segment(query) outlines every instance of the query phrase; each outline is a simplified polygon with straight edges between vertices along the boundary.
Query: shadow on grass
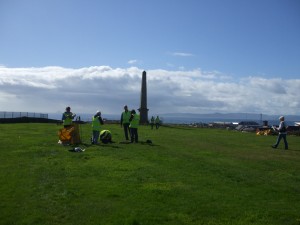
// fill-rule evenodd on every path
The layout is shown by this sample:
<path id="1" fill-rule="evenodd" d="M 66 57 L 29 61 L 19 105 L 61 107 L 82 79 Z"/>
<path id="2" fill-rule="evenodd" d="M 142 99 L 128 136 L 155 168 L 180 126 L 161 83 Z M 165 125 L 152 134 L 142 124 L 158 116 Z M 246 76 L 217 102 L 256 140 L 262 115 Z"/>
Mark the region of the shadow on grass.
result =
<path id="1" fill-rule="evenodd" d="M 159 146 L 161 145 L 152 144 L 154 143 L 148 141 L 148 140 L 146 141 L 140 141 L 139 143 L 143 145 L 147 145 L 153 147 Z"/>
<path id="2" fill-rule="evenodd" d="M 155 144 L 154 145 L 151 141 L 150 143 L 147 139 L 147 141 L 140 141 L 137 143 L 132 143 L 128 141 L 122 141 L 118 143 L 121 144 L 134 144 L 132 145 L 137 144 L 141 144 L 143 145 L 154 146 L 152 147 L 156 146 L 160 146 Z"/>
<path id="3" fill-rule="evenodd" d="M 290 149 L 286 150 L 282 148 L 283 149 L 277 149 L 274 151 L 279 151 L 277 150 L 282 151 L 286 152 L 285 151 L 299 152 L 300 152 L 300 149 L 288 148 Z"/>
<path id="4" fill-rule="evenodd" d="M 104 143 L 92 144 L 90 143 L 86 144 L 88 143 L 83 143 L 76 145 L 68 145 L 67 147 L 75 148 L 76 147 L 82 147 L 86 148 L 93 147 L 102 147 L 117 148 L 123 148 L 115 144 L 115 142 L 111 142 L 113 143 L 102 144 Z"/>
<path id="5" fill-rule="evenodd" d="M 173 128 L 176 129 L 184 130 L 188 130 L 191 128 L 183 126 L 171 125 L 161 125 L 161 127 Z"/>
<path id="6" fill-rule="evenodd" d="M 122 145 L 126 145 L 131 144 L 135 145 L 136 144 L 147 145 L 153 147 L 158 147 L 161 145 L 153 144 L 152 141 L 146 140 L 148 141 L 140 141 L 137 143 L 132 143 L 128 141 L 122 141 L 118 143 L 115 142 L 106 144 L 100 143 L 96 144 L 92 144 L 82 143 L 78 145 L 72 145 L 64 146 L 73 149 L 77 147 L 84 148 L 89 149 L 87 148 L 94 147 L 98 147 L 102 148 L 102 147 L 106 148 L 121 149 L 123 148 Z"/>
<path id="7" fill-rule="evenodd" d="M 101 144 L 98 146 L 109 148 L 123 148 L 112 143 L 107 143 L 109 144 Z"/>

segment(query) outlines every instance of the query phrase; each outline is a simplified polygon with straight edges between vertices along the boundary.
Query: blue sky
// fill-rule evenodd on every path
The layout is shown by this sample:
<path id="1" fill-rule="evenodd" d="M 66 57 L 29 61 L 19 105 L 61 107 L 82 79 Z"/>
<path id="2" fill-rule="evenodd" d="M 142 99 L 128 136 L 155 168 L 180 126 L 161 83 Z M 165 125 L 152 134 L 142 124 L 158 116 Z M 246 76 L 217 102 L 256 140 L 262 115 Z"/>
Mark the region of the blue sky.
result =
<path id="1" fill-rule="evenodd" d="M 196 113 L 219 112 L 238 112 L 281 113 L 299 114 L 300 100 L 298 96 L 294 96 L 300 88 L 300 0 L 253 0 L 249 1 L 235 0 L 154 0 L 150 1 L 132 0 L 0 0 L 0 100 L 3 110 L 56 111 L 64 110 L 65 105 L 72 105 L 75 110 L 94 112 L 97 108 L 103 108 L 109 113 L 118 112 L 125 103 L 137 108 L 140 82 L 137 78 L 144 69 L 148 72 L 148 85 L 153 89 L 148 88 L 151 107 L 155 113 L 170 112 L 191 112 Z M 114 94 L 116 97 L 94 106 L 92 101 L 83 107 L 81 102 L 63 97 L 70 92 L 55 97 L 57 91 L 64 92 L 59 85 L 62 78 L 71 79 L 73 90 L 79 90 L 74 95 L 89 99 L 97 93 L 103 96 Z M 95 82 L 101 82 L 105 84 L 101 91 L 96 88 L 92 92 L 85 82 L 87 76 Z M 57 98 L 57 106 L 43 106 L 42 99 Z M 126 99 L 119 98 L 125 91 L 130 96 Z M 253 102 L 254 92 L 262 102 Z M 242 100 L 249 104 L 237 106 Z M 125 77 L 132 79 L 130 83 L 124 81 Z M 116 84 L 110 84 L 113 76 Z M 39 93 L 40 99 L 33 93 Z M 131 88 L 137 86 L 138 91 Z M 114 86 L 120 86 L 115 90 Z M 237 91 L 229 93 L 233 89 Z"/>

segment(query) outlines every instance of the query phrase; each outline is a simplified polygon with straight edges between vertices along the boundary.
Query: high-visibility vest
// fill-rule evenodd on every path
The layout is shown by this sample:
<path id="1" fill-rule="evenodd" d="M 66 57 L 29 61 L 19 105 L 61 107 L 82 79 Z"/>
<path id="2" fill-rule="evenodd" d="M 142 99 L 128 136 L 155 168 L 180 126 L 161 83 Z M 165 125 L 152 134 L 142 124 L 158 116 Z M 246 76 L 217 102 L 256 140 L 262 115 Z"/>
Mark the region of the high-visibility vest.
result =
<path id="1" fill-rule="evenodd" d="M 108 130 L 102 130 L 100 133 L 100 140 L 111 140 L 111 138 L 112 136 L 110 131 Z"/>
<path id="2" fill-rule="evenodd" d="M 155 121 L 156 123 L 160 123 L 160 121 L 159 117 L 156 117 Z"/>
<path id="3" fill-rule="evenodd" d="M 66 125 L 72 125 L 72 119 L 73 121 L 72 114 L 71 112 L 66 112 L 63 114 L 65 119 L 64 118 L 63 123 L 64 127 Z"/>
<path id="4" fill-rule="evenodd" d="M 154 117 L 151 117 L 151 123 L 154 123 L 155 120 Z"/>
<path id="5" fill-rule="evenodd" d="M 136 114 L 134 114 L 133 118 L 130 124 L 130 127 L 133 128 L 138 128 L 140 120 L 140 115 Z"/>
<path id="6" fill-rule="evenodd" d="M 93 130 L 98 131 L 100 131 L 100 124 L 99 117 L 97 116 L 93 116 L 92 119 L 92 126 Z"/>
<path id="7" fill-rule="evenodd" d="M 129 118 L 130 120 L 131 113 L 129 111 L 125 112 L 125 110 L 122 114 L 122 124 L 126 123 L 130 123 Z"/>

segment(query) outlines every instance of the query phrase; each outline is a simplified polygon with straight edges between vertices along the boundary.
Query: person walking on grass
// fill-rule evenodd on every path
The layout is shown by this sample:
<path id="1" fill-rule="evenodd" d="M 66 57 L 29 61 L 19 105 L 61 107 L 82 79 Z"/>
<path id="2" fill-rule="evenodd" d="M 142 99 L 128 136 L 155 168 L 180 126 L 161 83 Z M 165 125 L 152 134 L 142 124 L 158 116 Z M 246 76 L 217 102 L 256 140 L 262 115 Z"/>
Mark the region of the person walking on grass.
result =
<path id="1" fill-rule="evenodd" d="M 128 110 L 128 106 L 126 104 L 124 107 L 124 110 L 121 115 L 120 123 L 121 127 L 123 126 L 125 138 L 127 140 L 129 140 L 129 138 L 128 134 L 130 134 L 130 127 L 129 129 L 130 122 L 129 120 L 131 116 L 131 114 Z"/>
<path id="2" fill-rule="evenodd" d="M 130 129 L 131 143 L 136 142 L 134 143 L 138 143 L 138 128 L 140 120 L 140 116 L 137 114 L 136 114 L 135 110 L 132 110 L 131 112 L 131 116 L 129 120 L 130 122 L 130 126 L 129 124 Z"/>
<path id="3" fill-rule="evenodd" d="M 158 129 L 160 125 L 160 120 L 158 115 L 155 120 L 156 129 Z"/>
<path id="4" fill-rule="evenodd" d="M 91 143 L 94 144 L 98 144 L 98 142 L 100 131 L 100 125 L 103 125 L 103 120 L 101 116 L 101 112 L 99 111 L 97 111 L 95 115 L 92 118 L 92 134 Z"/>
<path id="5" fill-rule="evenodd" d="M 155 120 L 154 116 L 152 116 L 150 122 L 151 128 L 152 130 L 155 122 Z"/>
<path id="6" fill-rule="evenodd" d="M 277 128 L 273 126 L 273 129 L 279 132 L 277 139 L 277 140 L 276 144 L 272 145 L 272 148 L 277 148 L 282 138 L 284 140 L 285 148 L 286 151 L 288 148 L 287 135 L 287 131 L 286 126 L 284 120 L 285 120 L 284 116 L 280 116 L 279 118 L 280 122 L 279 127 Z"/>

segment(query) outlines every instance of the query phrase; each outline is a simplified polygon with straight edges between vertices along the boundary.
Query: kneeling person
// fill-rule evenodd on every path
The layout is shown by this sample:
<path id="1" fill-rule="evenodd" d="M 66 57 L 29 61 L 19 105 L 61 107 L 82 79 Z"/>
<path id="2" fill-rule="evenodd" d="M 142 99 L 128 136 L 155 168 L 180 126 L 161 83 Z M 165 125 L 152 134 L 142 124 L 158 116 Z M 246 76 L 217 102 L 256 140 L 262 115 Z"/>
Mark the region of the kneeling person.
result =
<path id="1" fill-rule="evenodd" d="M 110 143 L 112 143 L 112 136 L 110 131 L 108 130 L 102 130 L 100 133 L 100 138 L 101 142 L 105 144 Z"/>

